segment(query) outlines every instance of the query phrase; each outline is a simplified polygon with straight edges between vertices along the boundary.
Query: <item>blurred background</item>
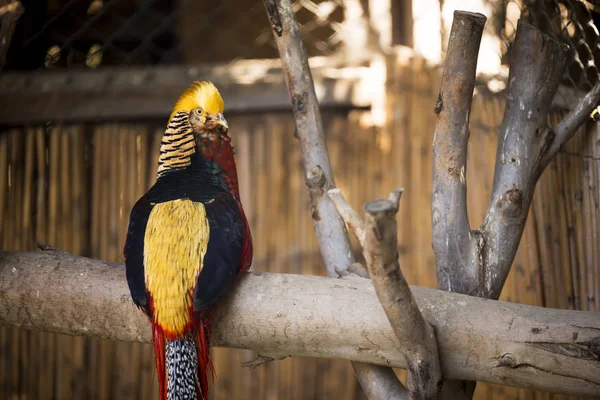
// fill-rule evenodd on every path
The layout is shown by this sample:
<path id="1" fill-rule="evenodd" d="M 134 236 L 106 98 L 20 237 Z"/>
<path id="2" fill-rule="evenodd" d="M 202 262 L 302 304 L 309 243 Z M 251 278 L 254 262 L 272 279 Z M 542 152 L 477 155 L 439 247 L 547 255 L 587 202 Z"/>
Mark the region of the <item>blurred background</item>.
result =
<path id="1" fill-rule="evenodd" d="M 172 105 L 180 93 L 195 79 L 212 79 L 223 94 L 236 153 L 242 197 L 256 243 L 253 270 L 318 275 L 324 274 L 310 217 L 294 123 L 276 49 L 262 2 L 255 0 L 92 0 L 23 0 L 24 13 L 13 28 L 8 54 L 0 62 L 0 217 L 0 249 L 34 250 L 38 241 L 85 256 L 120 262 L 130 207 L 154 183 L 160 138 Z M 478 81 L 474 96 L 467 172 L 469 213 L 472 228 L 482 223 L 491 189 L 498 130 L 502 117 L 511 43 L 520 17 L 572 47 L 568 70 L 552 107 L 549 123 L 554 125 L 598 79 L 597 59 L 600 54 L 596 1 L 560 0 L 512 1 L 462 0 L 297 0 L 295 8 L 310 60 L 322 111 L 336 183 L 357 211 L 366 201 L 385 196 L 396 187 L 406 188 L 399 213 L 400 259 L 405 276 L 412 285 L 436 287 L 430 216 L 432 145 L 435 120 L 433 112 L 454 9 L 482 12 L 488 17 L 478 63 Z M 502 295 L 502 300 L 558 308 L 600 311 L 600 247 L 599 243 L 600 131 L 595 123 L 587 123 L 552 162 L 540 180 L 519 251 Z M 123 343 L 0 327 L 0 399 L 157 399 L 157 387 L 151 345 Z M 365 399 L 348 361 L 296 358 L 269 363 L 251 371 L 240 366 L 255 356 L 249 350 L 213 349 L 217 376 L 213 399 Z M 477 399 L 561 399 L 566 397 L 479 383 Z M 1 7 L 14 1 L 0 0 Z"/>

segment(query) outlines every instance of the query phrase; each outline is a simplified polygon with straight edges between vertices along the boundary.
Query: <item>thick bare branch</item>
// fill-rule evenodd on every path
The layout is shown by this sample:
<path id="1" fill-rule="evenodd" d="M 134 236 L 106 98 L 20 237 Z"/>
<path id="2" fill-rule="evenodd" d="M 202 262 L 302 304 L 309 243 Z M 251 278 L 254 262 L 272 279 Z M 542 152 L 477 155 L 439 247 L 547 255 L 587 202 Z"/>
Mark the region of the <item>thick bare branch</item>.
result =
<path id="1" fill-rule="evenodd" d="M 497 299 L 507 277 L 522 235 L 536 183 L 547 162 L 545 157 L 557 139 L 553 131 L 545 129 L 547 114 L 566 67 L 568 47 L 559 41 L 544 34 L 523 20 L 520 20 L 511 54 L 511 63 L 504 116 L 499 136 L 493 187 L 490 203 L 482 226 L 473 232 L 474 260 L 473 268 L 479 273 L 479 283 L 475 291 L 479 296 Z"/>
<path id="2" fill-rule="evenodd" d="M 339 276 L 337 271 L 345 272 L 355 262 L 347 233 L 342 219 L 325 193 L 335 185 L 324 134 L 321 115 L 305 50 L 292 6 L 291 0 L 264 0 L 264 2 L 278 48 L 296 122 L 296 132 L 299 139 L 312 211 L 313 222 L 327 273 L 331 277 Z M 379 380 L 374 385 L 380 388 L 390 388 L 390 392 L 383 398 L 392 399 L 394 394 L 402 392 L 403 388 L 399 380 L 392 374 L 379 374 L 374 370 L 366 376 L 359 376 L 369 370 L 369 366 L 365 365 L 359 366 L 353 365 L 360 382 L 376 379 Z"/>
<path id="3" fill-rule="evenodd" d="M 380 199 L 365 204 L 366 257 L 371 278 L 380 302 L 400 343 L 401 348 L 405 355 L 408 366 L 408 387 L 411 399 L 437 399 L 440 386 L 442 381 L 437 344 L 433 328 L 425 321 L 416 303 L 409 286 L 403 275 L 399 265 L 397 247 L 397 225 L 395 216 L 398 210 L 398 204 L 390 200 Z M 398 192 L 394 192 L 391 197 L 399 201 Z"/>
<path id="4" fill-rule="evenodd" d="M 11 42 L 14 31 L 17 23 L 24 11 L 22 4 L 18 1 L 12 1 L 8 3 L 0 6 L 0 71 L 2 71 Z"/>
<path id="5" fill-rule="evenodd" d="M 470 294 L 470 287 L 477 287 L 477 274 L 470 266 L 470 244 L 466 197 L 466 169 L 467 143 L 469 135 L 469 121 L 479 46 L 486 19 L 485 15 L 456 10 L 451 30 L 441 86 L 435 110 L 437 118 L 433 149 L 432 227 L 433 236 L 432 243 L 436 261 L 438 285 L 441 289 Z"/>
<path id="6" fill-rule="evenodd" d="M 546 128 L 547 114 L 564 72 L 568 55 L 568 47 L 557 40 L 546 35 L 520 19 L 511 55 L 511 64 L 505 111 L 499 137 L 492 194 L 484 222 L 478 229 L 468 232 L 468 239 L 463 234 L 469 228 L 466 218 L 466 204 L 463 167 L 455 164 L 457 156 L 453 149 L 458 145 L 461 149 L 460 158 L 466 154 L 466 136 L 462 142 L 448 142 L 453 146 L 437 146 L 441 141 L 438 128 L 448 125 L 441 117 L 448 103 L 441 96 L 436 111 L 440 111 L 434 148 L 434 192 L 432 204 L 433 240 L 440 287 L 481 297 L 497 299 L 507 277 L 522 235 L 536 183 L 547 164 L 560 148 L 584 122 L 600 98 L 600 88 L 596 87 L 584 99 L 575 110 L 553 130 Z M 446 382 L 442 391 L 442 398 L 472 398 L 475 384 L 465 382 Z M 443 76 L 457 82 L 458 87 L 462 87 L 463 81 L 455 78 L 453 59 L 449 56 L 453 38 L 451 36 L 447 64 Z M 463 109 L 465 98 L 456 97 L 456 107 Z M 464 25 L 459 19 L 462 13 L 455 13 L 457 30 Z M 451 172 L 456 173 L 451 187 L 445 184 Z M 464 113 L 468 116 L 471 100 Z M 438 174 L 446 167 L 448 174 Z M 459 179 L 463 185 L 457 190 Z M 464 96 L 471 96 L 471 89 Z M 467 54 L 464 50 L 460 56 Z"/>
<path id="7" fill-rule="evenodd" d="M 598 343 L 600 339 L 600 320 L 597 313 L 549 309 L 482 299 L 430 289 L 411 287 L 415 300 L 427 322 L 435 327 L 444 378 L 477 380 L 575 395 L 600 396 L 600 371 Z M 249 273 L 225 302 L 215 323 L 214 339 L 217 346 L 251 349 L 268 357 L 301 356 L 337 358 L 403 368 L 407 367 L 402 350 L 370 282 L 365 279 L 340 279 L 284 274 Z M 73 256 L 65 252 L 40 251 L 36 252 L 0 252 L 0 324 L 68 334 L 84 335 L 115 340 L 149 342 L 151 338 L 150 325 L 146 318 L 131 302 L 123 265 Z"/>

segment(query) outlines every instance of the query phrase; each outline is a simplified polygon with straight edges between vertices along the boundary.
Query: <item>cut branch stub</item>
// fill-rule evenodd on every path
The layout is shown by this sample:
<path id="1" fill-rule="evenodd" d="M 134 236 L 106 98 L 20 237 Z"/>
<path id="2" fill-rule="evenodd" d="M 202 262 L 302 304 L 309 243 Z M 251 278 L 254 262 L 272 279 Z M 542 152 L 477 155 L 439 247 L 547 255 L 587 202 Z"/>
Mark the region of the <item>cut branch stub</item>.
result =
<path id="1" fill-rule="evenodd" d="M 365 220 L 366 242 L 365 254 L 372 282 L 380 302 L 399 341 L 408 366 L 408 387 L 411 399 L 437 399 L 442 379 L 436 338 L 433 329 L 424 319 L 416 303 L 409 286 L 403 276 L 398 260 L 396 215 L 401 192 L 394 192 L 390 197 L 394 200 L 382 199 L 365 204 Z"/>
<path id="2" fill-rule="evenodd" d="M 469 227 L 466 204 L 466 175 L 467 143 L 469 135 L 469 119 L 475 81 L 478 52 L 486 17 L 481 14 L 459 11 L 455 11 L 450 35 L 441 86 L 436 107 L 437 118 L 433 149 L 432 227 L 433 236 L 432 242 L 436 260 L 438 284 L 441 289 L 469 293 L 469 288 L 476 286 L 477 278 L 476 272 L 468 268 L 469 250 Z"/>

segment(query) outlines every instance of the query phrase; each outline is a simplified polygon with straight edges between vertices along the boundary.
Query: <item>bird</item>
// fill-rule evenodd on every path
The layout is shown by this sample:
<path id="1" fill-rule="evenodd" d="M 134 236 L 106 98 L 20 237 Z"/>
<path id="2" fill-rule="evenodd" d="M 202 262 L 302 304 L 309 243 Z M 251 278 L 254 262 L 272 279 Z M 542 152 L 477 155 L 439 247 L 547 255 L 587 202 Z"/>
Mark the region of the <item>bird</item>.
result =
<path id="1" fill-rule="evenodd" d="M 214 370 L 210 356 L 210 340 L 213 317 L 221 302 L 251 266 L 253 250 L 251 232 L 240 200 L 234 154 L 224 113 L 224 102 L 217 88 L 210 82 L 201 81 L 193 83 L 180 97 L 174 106 L 161 142 L 156 182 L 135 204 L 131 210 L 124 248 L 126 276 L 133 302 L 150 320 L 159 388 L 159 399 L 164 400 L 186 399 L 205 400 L 209 399 L 209 381 L 214 380 Z M 220 145 L 206 146 L 208 139 Z"/>
<path id="2" fill-rule="evenodd" d="M 238 199 L 240 198 L 236 165 L 234 156 L 235 152 L 228 131 L 228 125 L 223 116 L 223 112 L 224 104 L 220 95 L 216 87 L 211 82 L 203 81 L 196 81 L 182 95 L 178 101 L 178 107 L 186 109 L 193 108 L 200 102 L 206 105 L 214 114 L 210 117 L 214 121 L 213 124 L 203 124 L 195 119 L 191 120 L 196 136 L 196 141 L 198 148 L 206 158 L 212 160 L 220 166 L 225 173 L 225 179 L 230 189 Z"/>

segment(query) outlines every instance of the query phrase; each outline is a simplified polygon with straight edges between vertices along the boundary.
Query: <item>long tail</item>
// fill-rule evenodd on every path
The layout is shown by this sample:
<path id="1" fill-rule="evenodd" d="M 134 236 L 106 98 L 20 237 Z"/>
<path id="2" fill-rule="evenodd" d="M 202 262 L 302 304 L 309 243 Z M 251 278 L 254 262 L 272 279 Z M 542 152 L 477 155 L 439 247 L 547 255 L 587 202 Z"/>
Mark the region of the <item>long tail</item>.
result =
<path id="1" fill-rule="evenodd" d="M 159 400 L 178 400 L 182 399 L 197 400 L 208 400 L 209 388 L 209 373 L 214 380 L 214 370 L 210 356 L 209 346 L 210 340 L 210 322 L 201 321 L 196 332 L 190 332 L 186 337 L 170 339 L 165 337 L 160 327 L 155 326 L 153 330 L 153 338 L 159 385 Z"/>

